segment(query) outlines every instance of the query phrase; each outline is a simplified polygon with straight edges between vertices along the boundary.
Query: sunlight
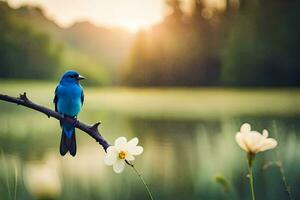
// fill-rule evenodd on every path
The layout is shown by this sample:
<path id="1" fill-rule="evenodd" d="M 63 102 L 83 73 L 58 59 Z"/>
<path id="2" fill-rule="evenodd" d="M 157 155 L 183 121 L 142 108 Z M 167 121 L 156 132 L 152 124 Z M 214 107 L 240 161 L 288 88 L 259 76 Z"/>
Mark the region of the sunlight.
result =
<path id="1" fill-rule="evenodd" d="M 224 0 L 205 0 L 206 5 L 211 8 L 214 8 L 220 10 L 224 10 L 226 7 L 226 1 Z"/>
<path id="2" fill-rule="evenodd" d="M 102 0 L 90 0 L 88 4 L 83 0 L 78 0 L 74 2 L 70 0 L 61 1 L 57 0 L 7 0 L 11 7 L 17 8 L 24 5 L 38 6 L 42 8 L 46 16 L 56 22 L 60 27 L 68 27 L 78 21 L 89 21 L 98 26 L 119 27 L 124 28 L 131 32 L 136 32 L 141 29 L 144 29 L 162 20 L 164 16 L 164 1 L 160 0 L 126 0 L 122 1 L 118 0 L 112 0 L 108 1 Z"/>
<path id="3" fill-rule="evenodd" d="M 146 21 L 125 21 L 125 20 L 121 22 L 120 23 L 119 27 L 120 26 L 133 33 L 135 33 L 143 29 L 148 29 L 152 24 L 153 26 L 153 24 Z"/>
<path id="4" fill-rule="evenodd" d="M 135 33 L 139 31 L 142 27 L 141 24 L 134 22 L 123 22 L 123 25 L 122 26 L 129 31 Z"/>

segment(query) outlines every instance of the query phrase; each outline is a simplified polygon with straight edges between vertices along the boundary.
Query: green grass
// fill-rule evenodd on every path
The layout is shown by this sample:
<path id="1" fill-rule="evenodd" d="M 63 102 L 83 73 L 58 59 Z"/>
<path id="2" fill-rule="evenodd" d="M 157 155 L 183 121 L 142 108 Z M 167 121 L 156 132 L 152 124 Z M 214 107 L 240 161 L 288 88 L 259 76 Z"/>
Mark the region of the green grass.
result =
<path id="1" fill-rule="evenodd" d="M 97 88 L 85 87 L 85 104 L 86 109 L 91 109 L 95 111 L 107 110 L 129 115 L 148 118 L 167 118 L 180 119 L 209 118 L 231 117 L 243 115 L 261 115 L 266 116 L 270 115 L 277 116 L 290 116 L 300 114 L 300 89 L 248 89 L 214 88 L 197 88 L 193 89 L 185 88 L 140 88 L 136 89 L 132 88 L 113 87 L 109 88 Z M 17 95 L 25 91 L 34 102 L 39 102 L 46 105 L 51 106 L 56 83 L 22 81 L 0 81 L 0 91 L 12 95 Z"/>
<path id="2" fill-rule="evenodd" d="M 176 88 L 174 89 L 147 89 L 117 88 L 109 88 L 100 90 L 95 89 L 88 90 L 87 96 L 94 106 L 97 104 L 102 108 L 108 108 L 117 111 L 135 115 L 148 117 L 183 118 L 219 118 L 220 116 L 229 117 L 243 115 L 295 115 L 300 113 L 300 102 L 296 100 L 300 98 L 300 90 L 294 90 L 282 89 L 274 90 L 263 89 L 257 90 L 227 89 L 221 88 L 199 89 Z"/>

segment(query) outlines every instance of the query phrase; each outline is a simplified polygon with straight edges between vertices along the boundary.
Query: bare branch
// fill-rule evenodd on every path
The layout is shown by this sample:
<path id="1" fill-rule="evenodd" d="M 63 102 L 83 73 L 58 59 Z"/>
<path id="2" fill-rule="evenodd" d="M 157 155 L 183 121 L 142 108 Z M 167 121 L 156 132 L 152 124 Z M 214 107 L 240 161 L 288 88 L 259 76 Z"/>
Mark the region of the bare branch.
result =
<path id="1" fill-rule="evenodd" d="M 2 94 L 0 94 L 0 100 L 1 100 L 23 106 L 37 111 L 45 114 L 48 118 L 52 117 L 58 120 L 64 120 L 69 123 L 71 124 L 75 124 L 75 127 L 81 130 L 86 133 L 97 141 L 103 148 L 106 151 L 109 146 L 110 146 L 106 140 L 101 135 L 98 130 L 98 126 L 100 125 L 100 121 L 91 126 L 85 124 L 81 122 L 76 119 L 65 117 L 59 113 L 54 111 L 54 110 L 47 108 L 34 103 L 28 99 L 28 98 L 25 91 L 24 93 L 19 95 L 21 96 L 17 98 Z"/>

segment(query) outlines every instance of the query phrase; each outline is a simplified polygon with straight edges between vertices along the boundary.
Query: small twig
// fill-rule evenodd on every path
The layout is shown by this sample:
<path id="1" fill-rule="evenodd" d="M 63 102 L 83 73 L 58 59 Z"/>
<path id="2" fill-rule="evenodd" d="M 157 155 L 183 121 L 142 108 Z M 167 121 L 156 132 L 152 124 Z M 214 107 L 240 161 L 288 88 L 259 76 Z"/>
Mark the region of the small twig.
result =
<path id="1" fill-rule="evenodd" d="M 26 92 L 22 93 L 24 94 L 20 94 L 20 99 L 26 102 L 30 102 L 30 101 L 27 97 Z"/>
<path id="2" fill-rule="evenodd" d="M 0 100 L 8 102 L 18 104 L 16 105 L 21 105 L 28 108 L 32 109 L 45 114 L 48 118 L 52 117 L 58 120 L 64 120 L 68 123 L 73 124 L 75 124 L 75 127 L 81 130 L 86 133 L 97 141 L 103 148 L 106 151 L 109 146 L 110 146 L 108 142 L 107 142 L 98 131 L 98 126 L 100 125 L 100 121 L 91 126 L 85 124 L 81 122 L 76 119 L 65 117 L 61 114 L 51 109 L 41 106 L 30 101 L 26 94 L 26 92 L 22 93 L 18 98 L 9 96 L 8 95 L 0 94 Z"/>

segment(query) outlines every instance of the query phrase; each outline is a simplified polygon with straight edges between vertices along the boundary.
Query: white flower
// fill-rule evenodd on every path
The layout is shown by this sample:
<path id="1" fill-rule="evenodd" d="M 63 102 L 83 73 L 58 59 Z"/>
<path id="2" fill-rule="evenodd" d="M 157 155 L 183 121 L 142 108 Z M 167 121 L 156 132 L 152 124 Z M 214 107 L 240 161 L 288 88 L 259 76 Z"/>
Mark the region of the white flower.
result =
<path id="1" fill-rule="evenodd" d="M 24 171 L 24 182 L 27 189 L 35 198 L 40 199 L 55 199 L 60 195 L 61 189 L 61 184 L 60 180 L 59 175 L 56 169 L 51 166 L 49 166 L 47 162 L 42 164 L 27 164 Z"/>
<path id="2" fill-rule="evenodd" d="M 143 147 L 139 146 L 137 146 L 138 142 L 138 138 L 134 138 L 127 142 L 127 139 L 124 137 L 120 137 L 115 140 L 114 146 L 109 146 L 107 149 L 107 153 L 104 159 L 104 163 L 109 166 L 113 165 L 113 169 L 116 173 L 120 173 L 124 170 L 126 162 L 126 160 L 128 161 L 132 161 L 136 158 L 133 157 L 139 155 L 143 152 Z"/>
<path id="3" fill-rule="evenodd" d="M 268 132 L 267 130 L 263 130 L 262 134 L 256 131 L 251 131 L 251 127 L 250 124 L 246 123 L 241 126 L 240 132 L 237 133 L 235 137 L 236 141 L 240 147 L 244 150 L 249 153 L 256 154 L 256 153 L 264 151 L 275 148 L 277 146 L 277 142 L 276 140 L 272 138 L 268 138 Z"/>

